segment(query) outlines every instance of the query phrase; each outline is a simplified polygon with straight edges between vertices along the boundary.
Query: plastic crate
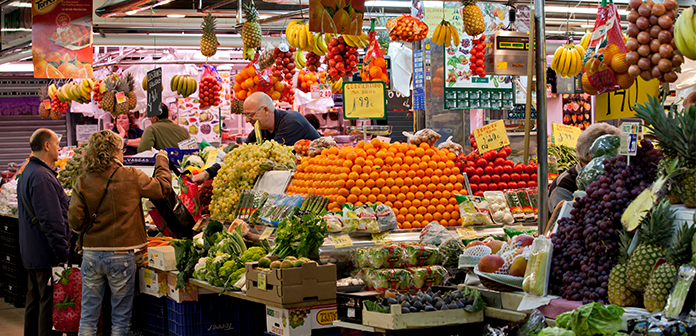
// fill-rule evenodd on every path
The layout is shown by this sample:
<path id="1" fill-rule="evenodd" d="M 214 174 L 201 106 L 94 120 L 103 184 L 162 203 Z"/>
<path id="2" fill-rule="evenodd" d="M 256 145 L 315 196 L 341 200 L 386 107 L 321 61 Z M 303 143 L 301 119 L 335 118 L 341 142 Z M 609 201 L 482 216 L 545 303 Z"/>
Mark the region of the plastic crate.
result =
<path id="1" fill-rule="evenodd" d="M 167 299 L 169 334 L 178 336 L 201 335 L 259 335 L 265 328 L 264 306 L 259 304 L 225 296 L 214 294 L 210 295 L 199 295 L 197 302 L 186 302 L 178 303 L 173 300 Z"/>
<path id="2" fill-rule="evenodd" d="M 370 300 L 374 301 L 377 299 L 377 295 L 367 295 L 356 293 L 342 293 L 338 292 L 336 297 L 337 307 L 337 316 L 339 320 L 352 323 L 362 324 L 362 320 L 363 302 L 366 300 Z"/>
<path id="3" fill-rule="evenodd" d="M 167 152 L 170 162 L 172 162 L 176 167 L 180 167 L 179 163 L 183 158 L 185 155 L 194 153 L 200 151 L 200 149 L 181 149 L 177 147 L 168 147 L 164 149 Z"/>
<path id="4" fill-rule="evenodd" d="M 151 335 L 164 336 L 168 335 L 167 301 L 166 297 L 159 298 L 148 295 L 139 295 L 134 298 L 134 303 L 132 319 L 131 323 L 132 329 L 143 335 Z"/>

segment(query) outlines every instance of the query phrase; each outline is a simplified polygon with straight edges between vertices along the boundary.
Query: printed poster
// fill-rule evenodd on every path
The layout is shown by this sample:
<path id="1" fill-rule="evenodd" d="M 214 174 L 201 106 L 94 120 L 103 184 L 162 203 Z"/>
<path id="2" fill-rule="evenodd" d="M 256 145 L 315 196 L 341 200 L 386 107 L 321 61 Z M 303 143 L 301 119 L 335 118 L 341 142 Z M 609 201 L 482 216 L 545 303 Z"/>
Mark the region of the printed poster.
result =
<path id="1" fill-rule="evenodd" d="M 191 136 L 195 138 L 198 143 L 204 139 L 209 142 L 220 140 L 221 129 L 224 120 L 230 118 L 231 105 L 230 96 L 230 81 L 231 75 L 229 71 L 220 71 L 219 74 L 222 80 L 221 103 L 218 107 L 212 106 L 204 110 L 200 109 L 196 92 L 187 98 L 178 98 L 176 102 L 178 114 L 178 124 L 186 128 Z M 221 113 L 222 120 L 218 119 Z"/>
<path id="2" fill-rule="evenodd" d="M 365 10 L 365 0 L 309 0 L 309 30 L 315 32 L 319 32 L 339 34 L 360 35 L 362 31 L 363 22 L 363 18 Z"/>
<path id="3" fill-rule="evenodd" d="M 91 22 L 93 5 L 91 0 L 33 0 L 32 5 L 33 24 L 32 29 L 32 49 L 35 78 L 86 78 L 93 77 L 92 68 L 92 26 Z"/>

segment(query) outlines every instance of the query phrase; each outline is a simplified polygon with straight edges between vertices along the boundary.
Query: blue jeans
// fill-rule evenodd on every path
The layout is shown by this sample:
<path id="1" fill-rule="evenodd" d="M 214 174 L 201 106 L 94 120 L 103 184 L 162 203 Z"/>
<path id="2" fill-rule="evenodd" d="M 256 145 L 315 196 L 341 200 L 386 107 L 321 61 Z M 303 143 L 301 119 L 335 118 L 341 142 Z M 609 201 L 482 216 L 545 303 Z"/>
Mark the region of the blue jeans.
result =
<path id="1" fill-rule="evenodd" d="M 97 326 L 102 309 L 102 303 L 107 283 L 111 290 L 112 322 L 112 336 L 123 336 L 128 335 L 128 327 L 131 320 L 133 303 L 136 268 L 134 252 L 93 251 L 85 250 L 83 254 L 83 259 L 81 272 L 83 284 L 82 291 L 82 307 L 79 332 L 79 336 L 91 336 L 97 334 Z"/>

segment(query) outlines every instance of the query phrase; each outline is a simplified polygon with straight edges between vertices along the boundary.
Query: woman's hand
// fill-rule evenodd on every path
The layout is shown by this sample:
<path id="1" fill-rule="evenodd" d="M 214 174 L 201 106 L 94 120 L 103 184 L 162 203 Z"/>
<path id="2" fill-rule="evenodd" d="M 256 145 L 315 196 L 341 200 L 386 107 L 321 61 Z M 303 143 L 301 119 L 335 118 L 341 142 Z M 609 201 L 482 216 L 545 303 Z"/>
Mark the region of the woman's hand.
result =
<path id="1" fill-rule="evenodd" d="M 127 133 L 126 129 L 119 124 L 117 124 L 117 128 L 121 137 L 126 137 L 127 135 Z"/>
<path id="2" fill-rule="evenodd" d="M 205 170 L 201 172 L 192 176 L 192 181 L 198 184 L 201 184 L 208 180 L 210 177 L 209 173 Z"/>

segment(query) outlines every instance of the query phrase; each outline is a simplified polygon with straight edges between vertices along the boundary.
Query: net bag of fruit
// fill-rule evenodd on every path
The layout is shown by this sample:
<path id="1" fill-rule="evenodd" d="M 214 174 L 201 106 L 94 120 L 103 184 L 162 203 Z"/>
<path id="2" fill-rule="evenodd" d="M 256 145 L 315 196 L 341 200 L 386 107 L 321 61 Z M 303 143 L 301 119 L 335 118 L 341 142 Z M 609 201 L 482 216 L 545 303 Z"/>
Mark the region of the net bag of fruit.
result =
<path id="1" fill-rule="evenodd" d="M 365 81 L 376 81 L 381 80 L 389 84 L 389 78 L 387 74 L 386 63 L 383 52 L 379 46 L 377 41 L 375 32 L 370 32 L 370 42 L 364 58 L 363 67 L 361 71 L 361 78 Z"/>
<path id="2" fill-rule="evenodd" d="M 399 41 L 410 42 L 419 41 L 425 38 L 428 32 L 428 26 L 417 18 L 407 14 L 403 14 L 397 18 L 388 19 L 386 26 L 389 32 L 389 35 L 392 41 Z"/>
<path id="3" fill-rule="evenodd" d="M 204 109 L 214 106 L 218 106 L 221 102 L 221 98 L 220 94 L 222 81 L 215 67 L 211 65 L 205 64 L 199 87 L 199 108 Z"/>
<path id="4" fill-rule="evenodd" d="M 583 90 L 588 93 L 596 95 L 621 89 L 614 72 L 610 66 L 613 56 L 620 53 L 625 55 L 628 51 L 625 45 L 623 34 L 621 30 L 621 23 L 618 15 L 617 8 L 614 4 L 603 0 L 598 9 L 594 28 L 590 38 L 590 42 L 583 58 L 583 79 L 582 77 Z"/>
<path id="5" fill-rule="evenodd" d="M 251 93 L 258 91 L 258 74 L 257 65 L 256 61 L 252 61 L 234 77 L 235 83 L 232 88 L 235 92 L 235 98 L 240 101 L 244 101 Z"/>

